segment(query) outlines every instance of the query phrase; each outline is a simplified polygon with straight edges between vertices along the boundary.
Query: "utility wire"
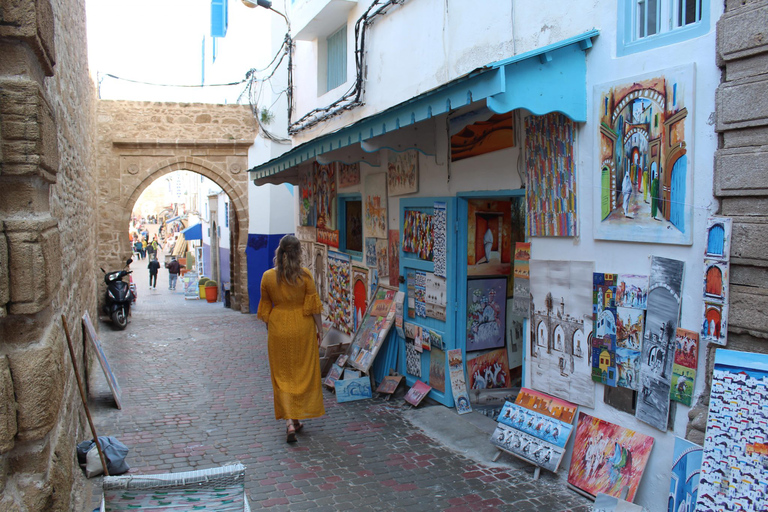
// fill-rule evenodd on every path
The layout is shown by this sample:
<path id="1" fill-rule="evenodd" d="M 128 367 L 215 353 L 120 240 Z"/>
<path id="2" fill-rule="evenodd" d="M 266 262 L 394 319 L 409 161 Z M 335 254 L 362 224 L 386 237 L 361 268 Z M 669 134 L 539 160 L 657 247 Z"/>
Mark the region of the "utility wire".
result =
<path id="1" fill-rule="evenodd" d="M 126 78 L 107 73 L 100 73 L 99 76 L 104 76 L 123 81 L 145 85 L 167 87 L 199 88 L 206 87 L 218 87 L 240 85 L 248 81 L 248 76 L 242 80 L 235 82 L 216 84 L 197 84 L 193 85 L 187 84 L 164 84 L 141 81 Z"/>

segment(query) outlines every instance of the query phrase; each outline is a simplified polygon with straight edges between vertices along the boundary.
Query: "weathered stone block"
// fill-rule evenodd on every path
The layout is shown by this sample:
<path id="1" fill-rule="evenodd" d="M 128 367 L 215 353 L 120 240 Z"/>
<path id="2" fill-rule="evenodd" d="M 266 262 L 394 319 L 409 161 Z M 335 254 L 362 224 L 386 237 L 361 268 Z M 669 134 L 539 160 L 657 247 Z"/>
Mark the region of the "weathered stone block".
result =
<path id="1" fill-rule="evenodd" d="M 716 127 L 717 131 L 754 126 L 762 126 L 768 124 L 768 77 L 761 75 L 755 76 L 721 84 L 716 91 L 717 122 Z"/>
<path id="2" fill-rule="evenodd" d="M 765 149 L 745 148 L 720 150 L 716 151 L 714 181 L 716 195 L 723 196 L 740 195 L 745 196 L 768 195 L 768 153 Z"/>
<path id="3" fill-rule="evenodd" d="M 755 336 L 764 337 L 768 337 L 768 290 L 764 289 L 747 287 L 738 285 L 731 286 L 730 298 L 729 319 L 729 330 L 746 332 Z M 729 338 L 729 349 L 732 346 Z"/>
<path id="4" fill-rule="evenodd" d="M 17 482 L 17 488 L 19 489 L 20 499 L 24 510 L 33 511 L 52 511 L 52 499 L 53 489 L 48 481 L 40 481 L 39 478 L 29 477 L 24 478 L 19 478 Z"/>
<path id="5" fill-rule="evenodd" d="M 41 440 L 55 426 L 61 406 L 64 386 L 63 355 L 62 344 L 63 334 L 58 324 L 54 323 L 48 330 L 44 339 L 34 348 L 16 351 L 9 354 L 9 364 L 13 380 L 18 410 L 18 429 L 17 440 L 25 442 Z"/>
<path id="6" fill-rule="evenodd" d="M 34 474 L 43 474 L 47 472 L 50 465 L 51 449 L 50 443 L 45 440 L 32 443 L 28 443 L 19 447 L 11 453 L 9 459 L 11 471 L 15 473 Z"/>
<path id="7" fill-rule="evenodd" d="M 9 284 L 9 258 L 8 245 L 4 230 L 4 226 L 2 222 L 0 222 L 0 320 L 7 315 L 6 306 L 10 299 Z"/>
<path id="8" fill-rule="evenodd" d="M 52 76 L 55 63 L 54 20 L 52 7 L 49 0 L 18 0 L 0 2 L 0 36 L 23 41 L 29 45 L 38 58 L 41 67 L 47 76 Z"/>
<path id="9" fill-rule="evenodd" d="M 760 53 L 768 52 L 768 4 L 755 2 L 751 5 L 745 6 L 724 14 L 718 22 L 717 31 L 717 49 L 719 56 L 722 60 L 729 61 Z"/>
<path id="10" fill-rule="evenodd" d="M 731 285 L 741 285 L 755 287 L 764 287 L 768 286 L 768 267 L 742 266 L 744 265 L 735 264 L 732 260 L 730 267 L 730 281 Z"/>
<path id="11" fill-rule="evenodd" d="M 76 460 L 73 456 L 76 452 L 76 428 L 68 429 L 65 425 L 61 425 L 56 431 L 56 436 L 52 443 L 53 448 L 50 460 L 49 483 L 54 490 L 52 510 L 68 511 L 73 509 L 69 503 L 75 499 L 75 495 L 82 495 L 83 485 L 82 481 L 73 487 L 74 473 L 75 469 L 82 475 Z M 76 416 L 69 421 L 76 421 Z M 65 492 L 57 492 L 61 489 L 66 490 Z"/>
<path id="12" fill-rule="evenodd" d="M 754 265 L 768 266 L 768 222 L 764 221 L 744 222 L 739 218 L 735 218 L 732 232 L 731 253 L 731 257 L 744 261 L 745 260 Z M 768 286 L 768 283 L 762 283 L 763 287 Z"/>
<path id="13" fill-rule="evenodd" d="M 14 389 L 7 356 L 0 357 L 0 453 L 6 453 L 14 447 L 14 439 L 17 433 L 17 425 L 16 421 L 17 407 L 14 395 Z"/>
<path id="14" fill-rule="evenodd" d="M 763 197 L 745 197 L 731 196 L 721 198 L 721 208 L 723 216 L 768 217 L 768 200 Z"/>
<path id="15" fill-rule="evenodd" d="M 728 149 L 749 146 L 755 146 L 755 149 L 759 149 L 759 146 L 768 146 L 768 126 L 761 126 L 759 127 L 753 127 L 735 130 L 729 130 L 722 133 L 723 139 L 723 149 Z"/>

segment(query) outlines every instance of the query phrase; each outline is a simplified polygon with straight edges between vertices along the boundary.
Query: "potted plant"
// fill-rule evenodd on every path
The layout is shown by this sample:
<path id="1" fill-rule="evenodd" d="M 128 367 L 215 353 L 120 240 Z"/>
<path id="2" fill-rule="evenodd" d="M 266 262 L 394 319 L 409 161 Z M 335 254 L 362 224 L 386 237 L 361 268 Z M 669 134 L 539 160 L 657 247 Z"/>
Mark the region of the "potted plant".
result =
<path id="1" fill-rule="evenodd" d="M 208 280 L 205 284 L 205 295 L 207 302 L 212 303 L 217 301 L 218 295 L 218 283 L 214 280 Z"/>
<path id="2" fill-rule="evenodd" d="M 199 297 L 200 299 L 204 299 L 206 298 L 205 293 L 205 285 L 210 279 L 204 276 L 199 279 L 198 283 L 199 291 Z"/>

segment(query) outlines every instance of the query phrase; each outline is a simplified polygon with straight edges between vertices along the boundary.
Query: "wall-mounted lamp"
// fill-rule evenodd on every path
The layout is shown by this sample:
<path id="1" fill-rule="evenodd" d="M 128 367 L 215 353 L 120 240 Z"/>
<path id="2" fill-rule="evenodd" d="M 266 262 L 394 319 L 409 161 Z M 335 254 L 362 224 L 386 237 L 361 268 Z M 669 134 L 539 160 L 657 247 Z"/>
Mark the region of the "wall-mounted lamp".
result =
<path id="1" fill-rule="evenodd" d="M 263 8 L 271 9 L 272 5 L 272 0 L 242 0 L 242 3 L 246 6 L 250 8 L 254 8 L 258 6 L 265 7 Z"/>

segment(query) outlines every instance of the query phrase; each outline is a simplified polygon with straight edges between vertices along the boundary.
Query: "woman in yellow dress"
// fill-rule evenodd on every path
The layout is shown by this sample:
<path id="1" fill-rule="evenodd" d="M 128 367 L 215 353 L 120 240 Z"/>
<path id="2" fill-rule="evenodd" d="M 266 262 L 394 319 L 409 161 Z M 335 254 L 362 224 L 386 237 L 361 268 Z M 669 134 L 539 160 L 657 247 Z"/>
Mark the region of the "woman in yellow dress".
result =
<path id="1" fill-rule="evenodd" d="M 300 420 L 322 416 L 325 412 L 323 402 L 318 348 L 323 339 L 323 330 L 321 316 L 322 305 L 316 291 L 315 284 L 308 270 L 301 267 L 301 245 L 294 235 L 286 235 L 281 240 L 275 256 L 275 267 L 262 274 L 261 295 L 257 316 L 267 324 L 268 334 L 268 353 L 274 397 L 275 418 L 286 420 L 287 442 L 296 442 L 296 434 L 304 427 Z"/>

